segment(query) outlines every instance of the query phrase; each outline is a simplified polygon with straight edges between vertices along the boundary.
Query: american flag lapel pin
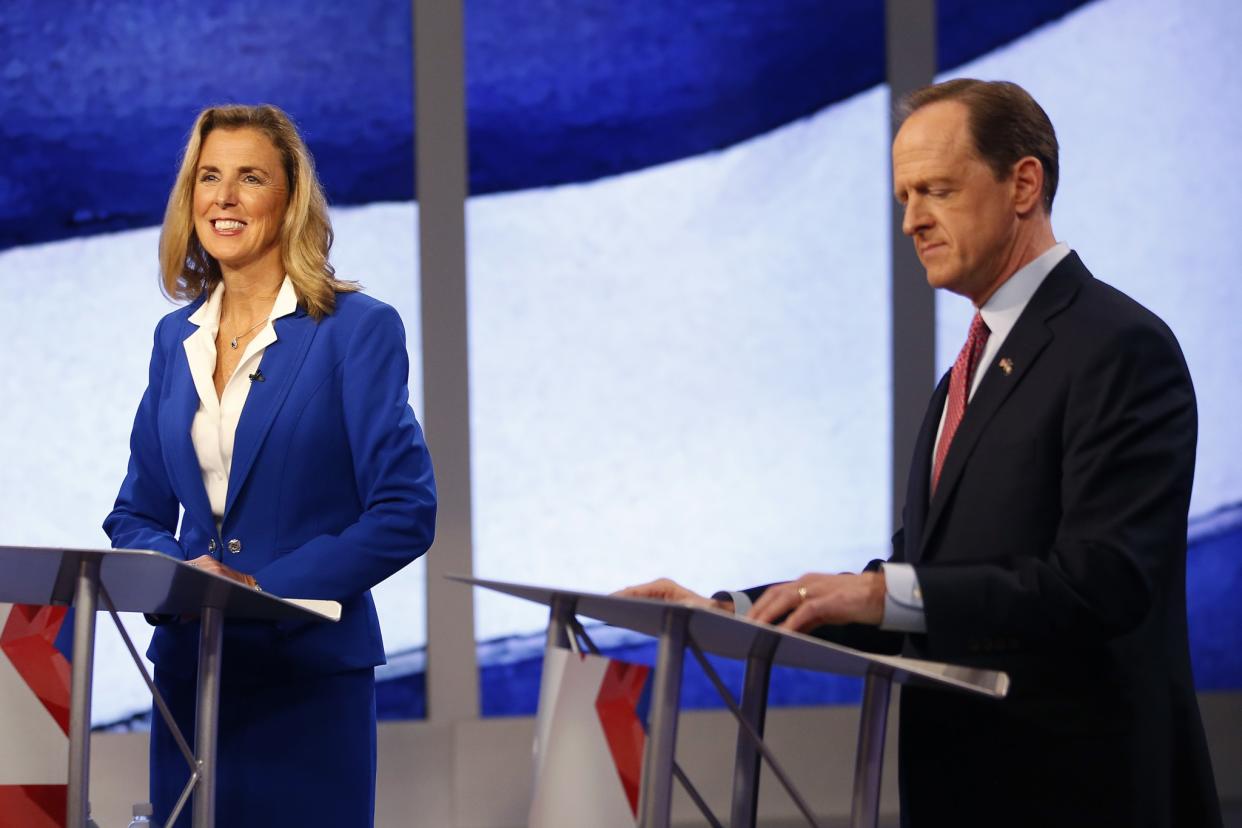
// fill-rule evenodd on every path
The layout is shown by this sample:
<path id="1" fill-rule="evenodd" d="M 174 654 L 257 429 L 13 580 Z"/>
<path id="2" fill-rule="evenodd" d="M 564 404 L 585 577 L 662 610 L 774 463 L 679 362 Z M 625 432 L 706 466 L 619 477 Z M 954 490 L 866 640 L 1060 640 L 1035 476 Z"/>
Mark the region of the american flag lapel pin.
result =
<path id="1" fill-rule="evenodd" d="M 1010 358 L 1006 357 L 999 360 L 999 366 L 1002 372 L 1007 376 L 1011 374 L 1014 367 L 1013 362 Z"/>

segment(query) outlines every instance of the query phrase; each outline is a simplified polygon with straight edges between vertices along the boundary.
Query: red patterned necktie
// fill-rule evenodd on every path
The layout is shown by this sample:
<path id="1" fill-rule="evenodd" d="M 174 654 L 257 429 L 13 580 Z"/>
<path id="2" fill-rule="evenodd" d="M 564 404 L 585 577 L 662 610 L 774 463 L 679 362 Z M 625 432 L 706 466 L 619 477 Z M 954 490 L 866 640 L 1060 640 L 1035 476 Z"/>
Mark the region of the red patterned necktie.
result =
<path id="1" fill-rule="evenodd" d="M 953 365 L 940 440 L 937 446 L 934 459 L 931 490 L 934 495 L 950 445 L 964 415 L 974 374 L 986 345 L 990 332 L 981 315 L 977 311 L 972 322 L 966 342 Z"/>

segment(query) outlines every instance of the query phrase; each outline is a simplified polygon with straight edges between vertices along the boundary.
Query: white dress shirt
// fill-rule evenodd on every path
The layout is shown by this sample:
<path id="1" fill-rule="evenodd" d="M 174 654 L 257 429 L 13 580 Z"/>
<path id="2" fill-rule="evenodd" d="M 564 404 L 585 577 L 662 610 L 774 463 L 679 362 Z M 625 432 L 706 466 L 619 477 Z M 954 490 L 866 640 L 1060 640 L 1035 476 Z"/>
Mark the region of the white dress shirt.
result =
<path id="1" fill-rule="evenodd" d="M 1068 245 L 1059 242 L 1019 270 L 998 288 L 979 311 L 990 333 L 969 390 L 968 401 L 972 399 L 985 373 L 1032 297 L 1047 276 L 1070 252 Z M 913 565 L 901 563 L 887 563 L 883 565 L 886 583 L 885 609 L 881 629 L 905 632 L 926 632 L 922 595 Z M 945 417 L 942 410 L 932 457 L 941 438 Z M 908 544 L 919 539 L 907 539 Z"/>
<path id="2" fill-rule="evenodd" d="M 271 310 L 267 322 L 246 346 L 241 359 L 225 384 L 222 394 L 217 398 L 213 377 L 217 361 L 216 340 L 219 329 L 221 305 L 225 288 L 223 283 L 218 285 L 207 300 L 187 321 L 200 327 L 183 342 L 192 378 L 201 402 L 191 424 L 191 439 L 198 458 L 210 506 L 219 530 L 227 498 L 236 429 L 253 381 L 249 378 L 258 368 L 265 348 L 278 340 L 272 321 L 296 311 L 297 297 L 290 279 L 286 276 Z"/>

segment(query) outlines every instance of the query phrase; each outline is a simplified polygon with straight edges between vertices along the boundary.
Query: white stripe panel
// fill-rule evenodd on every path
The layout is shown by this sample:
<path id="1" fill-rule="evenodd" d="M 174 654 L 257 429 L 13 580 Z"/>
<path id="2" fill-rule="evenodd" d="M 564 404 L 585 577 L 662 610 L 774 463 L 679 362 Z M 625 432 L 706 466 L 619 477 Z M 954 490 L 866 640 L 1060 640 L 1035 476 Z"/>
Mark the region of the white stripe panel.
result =
<path id="1" fill-rule="evenodd" d="M 560 674 L 560 688 L 550 709 L 541 709 L 536 731 L 547 738 L 540 746 L 542 754 L 536 761 L 539 772 L 528 823 L 531 828 L 558 828 L 571 825 L 590 825 L 594 828 L 634 828 L 635 822 L 594 705 L 610 660 L 589 655 L 582 659 L 566 650 L 550 650 L 545 659 L 545 681 Z M 557 657 L 563 659 L 564 672 L 548 668 Z"/>
<path id="2" fill-rule="evenodd" d="M 0 747 L 0 784 L 67 784 L 68 739 L 50 714 L 30 689 L 6 655 L 0 652 Z M 4 625 L 12 608 L 10 604 L 0 604 L 0 630 Z"/>

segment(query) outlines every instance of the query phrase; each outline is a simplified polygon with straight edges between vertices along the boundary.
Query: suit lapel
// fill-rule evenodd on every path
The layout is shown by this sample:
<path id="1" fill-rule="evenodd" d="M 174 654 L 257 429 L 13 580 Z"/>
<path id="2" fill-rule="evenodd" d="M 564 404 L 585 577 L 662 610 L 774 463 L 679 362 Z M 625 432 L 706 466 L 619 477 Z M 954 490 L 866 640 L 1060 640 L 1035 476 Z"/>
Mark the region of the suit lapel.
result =
<path id="1" fill-rule="evenodd" d="M 941 412 L 946 400 L 951 372 L 946 372 L 934 392 L 916 441 L 908 480 L 904 519 L 905 553 L 907 563 L 917 563 L 921 554 L 922 529 L 927 519 L 932 455 Z"/>
<path id="2" fill-rule="evenodd" d="M 197 454 L 193 444 L 191 427 L 200 403 L 199 392 L 194 383 L 185 349 L 185 343 L 199 328 L 186 319 L 171 357 L 168 393 L 169 417 L 169 431 L 165 436 L 166 443 L 167 471 L 184 506 L 186 515 L 200 524 L 205 529 L 214 529 L 210 505 L 203 481 Z"/>
<path id="3" fill-rule="evenodd" d="M 278 340 L 265 348 L 259 370 L 266 380 L 252 383 L 237 427 L 224 514 L 226 520 L 279 410 L 293 385 L 317 329 L 315 321 L 300 306 L 294 314 L 276 319 L 273 323 Z"/>
<path id="4" fill-rule="evenodd" d="M 922 558 L 926 553 L 928 544 L 975 447 L 993 417 L 1054 337 L 1046 322 L 1071 303 L 1084 277 L 1090 276 L 1076 254 L 1072 253 L 1050 272 L 1033 296 L 991 363 L 979 369 L 987 371 L 967 407 L 944 462 L 938 486 L 928 505 L 927 517 L 920 536 L 918 557 Z M 944 401 L 938 408 L 933 406 L 938 417 Z"/>

